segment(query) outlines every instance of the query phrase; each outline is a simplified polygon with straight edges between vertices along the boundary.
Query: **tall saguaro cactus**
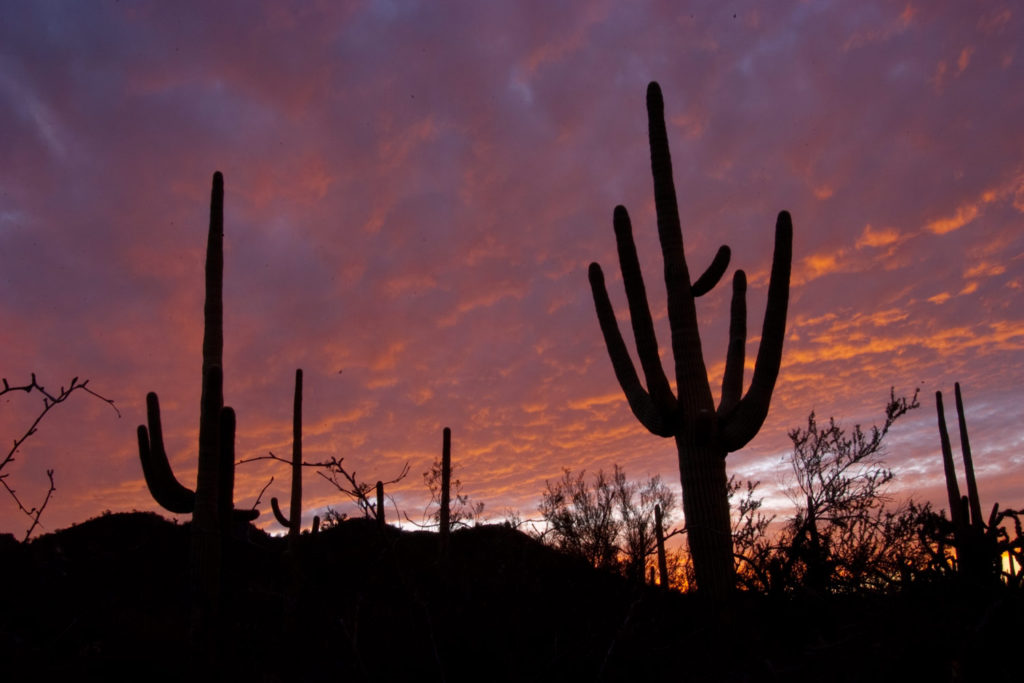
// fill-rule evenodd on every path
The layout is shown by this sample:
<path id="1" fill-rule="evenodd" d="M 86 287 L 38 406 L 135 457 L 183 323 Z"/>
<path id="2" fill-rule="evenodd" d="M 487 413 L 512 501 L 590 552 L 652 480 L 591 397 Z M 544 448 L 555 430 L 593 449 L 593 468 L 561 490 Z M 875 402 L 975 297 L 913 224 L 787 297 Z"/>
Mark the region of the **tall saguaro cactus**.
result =
<path id="1" fill-rule="evenodd" d="M 179 514 L 192 513 L 192 533 L 190 567 L 193 600 L 192 613 L 193 644 L 200 662 L 217 658 L 225 544 L 234 519 L 252 520 L 258 515 L 258 511 L 234 511 L 233 504 L 235 415 L 232 409 L 224 406 L 223 389 L 223 177 L 218 171 L 213 178 L 205 276 L 204 326 L 197 483 L 194 492 L 179 483 L 169 464 L 163 442 L 158 398 L 154 392 L 147 395 L 147 426 L 138 426 L 138 442 L 143 473 L 150 491 L 156 501 L 171 512 Z"/>
<path id="2" fill-rule="evenodd" d="M 290 511 L 289 518 L 283 515 L 276 497 L 271 499 L 272 510 L 278 522 L 287 529 L 290 545 L 294 545 L 294 539 L 298 537 L 301 530 L 302 489 L 302 404 L 303 374 L 301 369 L 296 369 L 293 411 L 293 436 Z"/>
<path id="3" fill-rule="evenodd" d="M 442 455 L 440 503 L 439 518 L 439 540 L 440 552 L 443 559 L 447 558 L 450 540 L 450 492 L 451 470 L 451 429 L 446 426 L 443 430 L 443 446 Z"/>
<path id="4" fill-rule="evenodd" d="M 620 331 L 607 291 L 601 266 L 591 263 L 589 278 L 601 329 L 617 378 L 638 421 L 654 435 L 676 439 L 688 536 L 698 589 L 719 600 L 731 592 L 735 582 L 725 462 L 726 455 L 743 447 L 756 435 L 765 420 L 780 366 L 788 302 L 793 227 L 787 211 L 778 214 L 766 312 L 751 387 L 742 394 L 746 338 L 746 278 L 742 270 L 737 270 L 733 279 L 729 340 L 719 406 L 715 406 L 705 366 L 697 322 L 695 299 L 711 290 L 725 272 L 731 255 L 727 246 L 721 247 L 707 270 L 692 283 L 685 258 L 660 87 L 652 82 L 647 91 L 649 137 L 657 223 L 663 257 L 672 351 L 675 362 L 676 396 L 663 369 L 628 213 L 623 206 L 615 207 L 613 221 L 619 258 L 638 355 L 647 385 L 641 383 Z"/>

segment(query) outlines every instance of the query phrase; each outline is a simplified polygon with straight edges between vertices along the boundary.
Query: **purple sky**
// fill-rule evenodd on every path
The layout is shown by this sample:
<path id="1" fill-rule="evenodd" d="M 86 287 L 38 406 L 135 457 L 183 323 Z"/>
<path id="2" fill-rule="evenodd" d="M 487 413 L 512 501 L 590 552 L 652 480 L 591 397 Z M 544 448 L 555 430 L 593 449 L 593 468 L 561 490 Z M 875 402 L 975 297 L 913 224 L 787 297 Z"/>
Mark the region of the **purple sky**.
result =
<path id="1" fill-rule="evenodd" d="M 891 385 L 905 395 L 921 386 L 921 406 L 893 428 L 887 456 L 901 491 L 945 506 L 933 394 L 962 382 L 983 504 L 1021 505 L 1024 497 L 1024 14 L 1010 2 L 774 2 L 535 2 L 4 2 L 0 17 L 0 375 L 19 385 L 33 372 L 51 389 L 77 375 L 117 402 L 123 417 L 83 393 L 51 413 L 6 472 L 30 503 L 45 494 L 45 468 L 55 468 L 58 491 L 42 522 L 52 530 L 109 510 L 158 509 L 142 483 L 135 438 L 147 390 L 160 394 L 167 447 L 179 479 L 193 486 L 198 419 L 203 259 L 212 172 L 225 174 L 225 396 L 238 413 L 238 456 L 289 453 L 294 368 L 305 371 L 305 450 L 308 458 L 337 456 L 366 480 L 391 477 L 409 460 L 412 474 L 392 492 L 415 520 L 427 499 L 421 475 L 440 452 L 442 426 L 450 426 L 463 490 L 497 516 L 507 506 L 533 516 L 545 482 L 566 467 L 593 470 L 619 462 L 634 479 L 657 473 L 679 486 L 674 443 L 648 434 L 633 418 L 614 377 L 597 324 L 585 271 L 590 260 L 603 264 L 617 311 L 626 314 L 611 225 L 612 207 L 624 203 L 632 217 L 663 349 L 668 338 L 650 179 L 643 91 L 652 79 L 662 84 L 690 269 L 701 270 L 722 243 L 750 277 L 748 363 L 756 353 L 776 212 L 789 209 L 795 224 L 793 282 L 783 364 L 768 420 L 747 449 L 729 456 L 730 473 L 759 479 L 772 507 L 785 508 L 787 433 L 813 410 L 849 425 L 878 423 Z M 722 285 L 699 303 L 705 354 L 716 393 L 724 363 L 729 290 Z M 267 498 L 287 496 L 288 468 L 269 464 L 239 467 L 235 502 L 248 508 L 272 474 L 260 520 L 274 530 Z M 39 404 L 8 395 L 0 399 L 0 437 L 9 443 Z M 307 517 L 331 504 L 351 512 L 342 496 L 308 476 Z M 22 534 L 28 522 L 0 495 L 0 530 Z"/>

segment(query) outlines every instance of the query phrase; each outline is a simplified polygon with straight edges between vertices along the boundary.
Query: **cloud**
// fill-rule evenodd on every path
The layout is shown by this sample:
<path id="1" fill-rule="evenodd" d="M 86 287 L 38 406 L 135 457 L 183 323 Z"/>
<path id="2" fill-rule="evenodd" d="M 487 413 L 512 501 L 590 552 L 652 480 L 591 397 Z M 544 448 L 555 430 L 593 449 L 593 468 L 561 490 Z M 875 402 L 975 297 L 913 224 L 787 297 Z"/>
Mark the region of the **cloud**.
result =
<path id="1" fill-rule="evenodd" d="M 596 259 L 618 279 L 611 212 L 618 203 L 629 207 L 667 372 L 674 374 L 646 135 L 644 88 L 651 79 L 662 83 L 686 249 L 694 272 L 723 244 L 731 245 L 733 266 L 748 269 L 749 357 L 754 358 L 771 260 L 773 216 L 784 207 L 795 217 L 794 256 L 789 325 L 781 373 L 768 421 L 754 442 L 730 461 L 759 474 L 777 468 L 791 428 L 815 405 L 857 420 L 874 415 L 887 386 L 978 386 L 977 404 L 999 401 L 1008 413 L 979 416 L 978 431 L 992 433 L 991 458 L 1019 480 L 1010 460 L 1020 421 L 1022 316 L 1015 302 L 1024 277 L 1020 224 L 1024 195 L 1019 144 L 1024 95 L 1005 85 L 1019 80 L 1018 14 L 1009 8 L 872 3 L 833 7 L 794 1 L 738 17 L 712 3 L 519 4 L 515 3 L 122 3 L 62 8 L 29 2 L 0 9 L 0 126 L 11 134 L 0 136 L 0 337 L 4 376 L 85 377 L 119 402 L 121 421 L 85 400 L 46 420 L 20 457 L 17 476 L 36 483 L 50 465 L 59 477 L 52 524 L 60 526 L 107 509 L 155 508 L 141 480 L 133 431 L 143 420 L 146 391 L 159 391 L 175 471 L 194 480 L 205 244 L 211 173 L 225 173 L 225 391 L 239 415 L 238 453 L 254 455 L 289 445 L 291 383 L 296 366 L 306 371 L 306 424 L 311 457 L 341 457 L 374 481 L 411 462 L 413 475 L 392 488 L 404 506 L 420 506 L 427 495 L 418 476 L 439 453 L 441 427 L 453 427 L 465 485 L 491 508 L 533 509 L 544 481 L 565 466 L 592 470 L 619 462 L 632 474 L 655 473 L 677 482 L 675 445 L 645 433 L 621 395 L 596 323 L 585 267 Z M 728 328 L 729 288 L 721 286 L 697 303 L 715 390 Z M 277 469 L 255 464 L 240 468 L 236 498 L 250 504 Z M 931 424 L 894 459 L 921 459 L 923 482 L 935 475 Z M 310 505 L 343 505 L 342 496 L 316 477 L 310 484 Z M 611 295 L 629 335 L 622 287 L 610 282 Z M 0 506 L 0 530 L 18 530 L 19 516 Z"/>

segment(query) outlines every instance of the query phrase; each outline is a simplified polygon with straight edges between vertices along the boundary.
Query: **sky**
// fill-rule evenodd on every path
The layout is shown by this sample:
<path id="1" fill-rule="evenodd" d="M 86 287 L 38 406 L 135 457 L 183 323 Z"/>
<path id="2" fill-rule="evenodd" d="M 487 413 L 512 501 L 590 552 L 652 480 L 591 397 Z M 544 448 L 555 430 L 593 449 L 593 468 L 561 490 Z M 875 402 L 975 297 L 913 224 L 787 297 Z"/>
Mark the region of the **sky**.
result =
<path id="1" fill-rule="evenodd" d="M 788 209 L 794 221 L 793 272 L 782 366 L 767 421 L 749 446 L 727 457 L 730 474 L 760 481 L 768 509 L 788 512 L 790 430 L 804 425 L 811 410 L 849 426 L 879 423 L 891 388 L 922 403 L 892 428 L 884 460 L 897 472 L 891 494 L 946 506 L 933 392 L 943 390 L 951 423 L 953 383 L 961 382 L 983 504 L 1024 505 L 1024 10 L 1010 2 L 554 2 L 550 1 L 154 2 L 0 2 L 0 376 L 22 385 L 33 371 L 48 390 L 81 376 L 122 413 L 81 391 L 50 413 L 3 473 L 30 505 L 42 500 L 50 467 L 58 488 L 41 521 L 48 532 L 105 512 L 158 509 L 142 479 L 134 430 L 145 421 L 146 392 L 160 396 L 167 451 L 180 481 L 194 487 L 200 383 L 204 255 L 212 173 L 225 174 L 225 400 L 238 412 L 237 456 L 290 455 L 293 377 L 304 369 L 304 452 L 308 459 L 338 458 L 363 481 L 390 480 L 408 461 L 411 474 L 388 490 L 399 509 L 420 521 L 428 497 L 422 474 L 440 454 L 443 426 L 453 429 L 453 458 L 463 491 L 495 518 L 510 509 L 533 518 L 545 484 L 567 468 L 592 472 L 619 463 L 634 480 L 658 474 L 679 490 L 675 444 L 647 432 L 632 416 L 613 374 L 598 326 L 586 273 L 598 261 L 632 349 L 611 221 L 615 204 L 629 209 L 668 375 L 673 376 L 652 196 L 644 92 L 652 79 L 662 86 L 689 269 L 700 273 L 722 243 L 748 275 L 748 383 L 763 314 L 776 213 Z M 728 280 L 697 304 L 705 358 L 716 396 L 724 366 L 729 300 Z M 236 468 L 235 506 L 251 507 L 271 477 L 258 523 L 276 532 L 268 497 L 288 498 L 289 467 L 263 461 Z M 41 408 L 38 398 L 0 396 L 0 439 L 11 444 Z M 304 519 L 332 507 L 352 514 L 346 498 L 307 471 Z M 23 535 L 29 521 L 0 494 L 0 531 Z"/>

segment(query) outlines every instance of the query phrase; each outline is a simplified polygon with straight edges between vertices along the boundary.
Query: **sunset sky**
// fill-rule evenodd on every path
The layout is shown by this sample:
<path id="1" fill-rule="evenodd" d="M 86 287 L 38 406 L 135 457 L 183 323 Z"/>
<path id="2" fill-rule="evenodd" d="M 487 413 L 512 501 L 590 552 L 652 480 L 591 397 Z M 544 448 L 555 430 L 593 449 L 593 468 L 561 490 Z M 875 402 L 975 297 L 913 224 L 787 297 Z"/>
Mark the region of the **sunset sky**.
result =
<path id="1" fill-rule="evenodd" d="M 690 272 L 702 270 L 723 243 L 750 278 L 748 365 L 757 352 L 776 213 L 788 209 L 794 220 L 793 275 L 782 367 L 767 422 L 748 448 L 729 456 L 729 472 L 761 482 L 771 508 L 786 513 L 788 430 L 804 424 L 811 409 L 849 425 L 879 423 L 891 387 L 907 396 L 920 386 L 922 406 L 893 427 L 886 461 L 898 472 L 893 494 L 945 503 L 933 393 L 943 389 L 951 422 L 953 382 L 963 388 L 983 504 L 1024 505 L 1024 10 L 1010 2 L 427 2 L 110 2 L 0 3 L 0 376 L 22 385 L 33 371 L 50 390 L 78 375 L 116 403 L 123 416 L 83 392 L 51 412 L 5 473 L 28 503 L 40 502 L 52 467 L 58 489 L 42 523 L 50 531 L 107 511 L 159 510 L 142 481 L 135 435 L 149 390 L 160 394 L 167 450 L 181 482 L 194 487 L 199 404 L 204 256 L 211 178 L 218 169 L 225 177 L 225 399 L 238 412 L 238 457 L 290 453 L 293 372 L 305 370 L 305 457 L 343 457 L 361 480 L 389 479 L 408 461 L 412 472 L 393 492 L 400 508 L 419 521 L 428 496 L 421 475 L 441 452 L 442 428 L 449 425 L 462 489 L 497 518 L 507 507 L 533 517 L 545 483 L 566 467 L 593 471 L 620 463 L 633 479 L 659 473 L 679 491 L 675 444 L 647 433 L 627 407 L 605 351 L 587 281 L 587 263 L 601 262 L 624 332 L 629 328 L 610 219 L 616 203 L 630 209 L 668 374 L 672 374 L 648 155 L 644 91 L 652 79 L 662 85 Z M 725 359 L 729 290 L 727 281 L 698 302 L 705 356 L 716 395 Z M 288 497 L 289 468 L 264 462 L 237 468 L 235 505 L 249 508 L 272 475 L 259 523 L 276 532 L 268 497 Z M 0 397 L 0 436 L 7 449 L 41 407 L 37 398 Z M 352 513 L 348 500 L 307 472 L 305 518 L 330 506 Z M 0 531 L 22 535 L 29 522 L 0 494 Z"/>

